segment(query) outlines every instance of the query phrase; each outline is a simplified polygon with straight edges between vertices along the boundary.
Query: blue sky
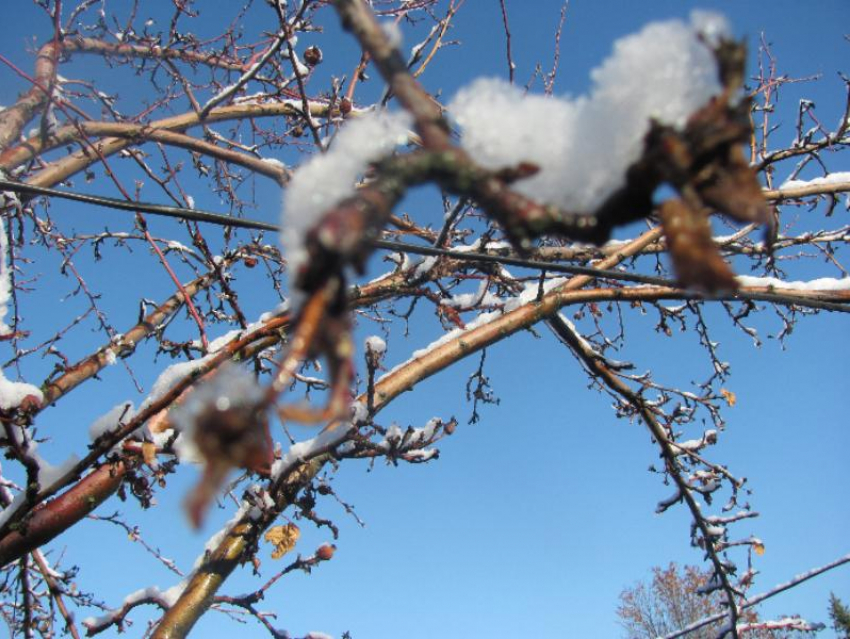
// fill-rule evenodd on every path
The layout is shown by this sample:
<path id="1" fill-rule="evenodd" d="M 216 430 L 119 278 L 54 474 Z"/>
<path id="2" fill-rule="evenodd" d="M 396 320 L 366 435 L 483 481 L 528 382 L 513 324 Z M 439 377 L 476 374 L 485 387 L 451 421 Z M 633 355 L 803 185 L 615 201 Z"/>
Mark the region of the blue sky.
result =
<path id="1" fill-rule="evenodd" d="M 689 515 L 680 507 L 656 516 L 655 505 L 671 491 L 646 470 L 658 456 L 643 427 L 616 419 L 608 397 L 589 389 L 582 369 L 543 327 L 535 335 L 524 333 L 487 351 L 488 373 L 501 404 L 483 408 L 481 423 L 466 426 L 471 409 L 464 397 L 464 380 L 477 366 L 477 356 L 418 387 L 381 414 L 382 423 L 421 426 L 432 416 L 459 417 L 458 433 L 442 443 L 439 461 L 415 467 L 345 463 L 336 475 L 333 486 L 367 524 L 362 528 L 329 499 L 319 509 L 342 528 L 336 556 L 309 576 L 291 575 L 270 593 L 264 607 L 279 614 L 276 624 L 298 636 L 317 629 L 338 637 L 347 629 L 355 639 L 395 637 L 619 636 L 614 613 L 620 591 L 669 561 L 700 564 L 702 554 L 688 544 Z M 729 425 L 710 455 L 749 479 L 750 501 L 762 517 L 737 524 L 737 535 L 762 537 L 767 551 L 758 561 L 758 591 L 847 552 L 848 431 L 846 413 L 849 351 L 845 318 L 827 314 L 802 319 L 785 343 L 770 338 L 782 325 L 768 310 L 756 322 L 765 344 L 758 349 L 717 312 L 708 311 L 714 335 L 733 373 L 726 386 L 737 394 L 738 404 L 724 413 Z M 778 140 L 791 140 L 798 99 L 813 98 L 824 121 L 834 123 L 843 109 L 844 89 L 837 75 L 847 58 L 850 5 L 843 1 L 757 3 L 648 1 L 624 8 L 625 2 L 572 0 L 567 14 L 556 93 L 583 93 L 587 88 L 589 71 L 607 55 L 613 41 L 655 19 L 686 16 L 692 7 L 720 9 L 754 52 L 761 32 L 772 44 L 780 70 L 794 76 L 822 75 L 819 81 L 784 88 Z M 88 521 L 51 545 L 80 568 L 79 585 L 117 606 L 125 594 L 152 584 L 168 587 L 178 579 L 151 560 L 118 529 Z M 463 45 L 443 52 L 423 79 L 428 89 L 448 95 L 480 75 L 507 75 L 499 3 L 469 0 L 457 18 L 455 35 Z M 154 509 L 137 513 L 131 504 L 110 500 L 99 512 L 124 511 L 137 521 L 149 543 L 160 546 L 186 570 L 228 511 L 216 513 L 200 535 L 188 530 L 180 501 L 197 476 L 191 467 L 173 476 Z M 708 377 L 710 365 L 692 331 L 669 338 L 655 334 L 653 319 L 632 311 L 626 318 L 627 345 L 622 355 L 663 382 L 685 384 Z M 124 398 L 142 399 L 118 365 L 105 372 L 100 385 L 82 388 L 42 416 L 41 432 L 56 442 L 43 448 L 52 462 L 85 445 L 87 424 Z M 109 300 L 110 317 L 117 327 L 135 322 L 136 278 L 152 300 L 170 295 L 171 285 L 159 272 L 151 273 L 145 249 L 110 252 L 108 269 L 80 254 L 88 281 Z M 517 82 L 525 83 L 538 61 L 548 70 L 561 2 L 508 0 Z M 830 590 L 850 601 L 850 573 L 846 567 L 775 599 L 761 609 L 764 615 L 795 613 L 824 622 Z M 49 36 L 49 23 L 22 0 L 17 20 L 0 23 L 0 51 L 29 71 L 32 63 L 23 46 L 33 37 L 41 43 Z M 71 317 L 80 301 L 64 297 L 70 285 L 45 270 L 40 291 L 25 310 L 31 329 L 47 334 L 55 308 Z M 418 311 L 407 339 L 396 329 L 389 338 L 388 367 L 440 335 L 433 315 Z M 327 34 L 314 37 L 326 53 L 322 73 L 347 73 L 355 46 L 328 12 Z M 54 203 L 54 217 L 74 215 L 76 229 L 130 228 L 131 222 L 119 214 Z M 244 627 L 210 612 L 194 632 L 198 637 L 265 636 L 253 622 Z M 132 101 L 134 80 L 100 68 L 89 58 L 69 65 L 63 76 L 104 78 Z M 255 217 L 276 222 L 279 196 L 274 186 L 257 182 Z M 418 219 L 435 219 L 433 194 L 408 198 L 404 205 Z M 0 69 L 0 104 L 9 104 L 24 85 L 6 69 Z M 304 524 L 298 550 L 306 555 L 330 536 Z M 222 593 L 235 595 L 258 585 L 245 569 L 229 581 Z M 166 362 L 133 364 L 141 383 L 148 387 Z M 278 300 L 242 298 L 250 318 L 274 306 Z M 104 339 L 84 329 L 73 346 L 83 355 Z M 269 10 L 258 4 L 248 13 L 246 29 L 259 29 Z M 185 240 L 172 222 L 152 222 L 154 233 Z M 220 210 L 216 196 L 193 191 L 199 207 Z M 79 181 L 77 187 L 112 195 L 108 183 Z M 42 378 L 53 364 L 43 361 L 29 364 L 33 380 Z M 375 72 L 361 97 L 379 96 L 382 88 Z M 268 574 L 276 567 L 266 547 L 259 553 Z M 200 3 L 204 21 L 224 9 Z M 832 170 L 850 170 L 846 160 L 826 158 Z M 139 609 L 132 635 L 140 634 L 146 615 Z M 374 325 L 360 324 L 358 338 L 376 332 Z M 809 266 L 792 275 L 810 277 Z"/>

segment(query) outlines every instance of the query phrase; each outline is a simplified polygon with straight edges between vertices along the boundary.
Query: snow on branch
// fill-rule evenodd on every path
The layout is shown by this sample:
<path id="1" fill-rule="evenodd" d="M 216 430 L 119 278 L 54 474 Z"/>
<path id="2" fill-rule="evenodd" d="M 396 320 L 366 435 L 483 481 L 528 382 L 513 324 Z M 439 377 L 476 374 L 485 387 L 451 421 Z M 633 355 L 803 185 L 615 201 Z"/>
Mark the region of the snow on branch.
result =
<path id="1" fill-rule="evenodd" d="M 283 214 L 281 238 L 289 266 L 290 277 L 295 278 L 308 255 L 304 243 L 306 232 L 333 206 L 354 193 L 357 180 L 362 178 L 369 164 L 392 152 L 397 146 L 407 142 L 412 119 L 407 113 L 391 113 L 381 112 L 362 116 L 348 123 L 336 137 L 330 150 L 326 153 L 315 157 L 296 171 L 283 199 Z"/>
<path id="2" fill-rule="evenodd" d="M 447 108 L 462 128 L 462 146 L 483 166 L 494 170 L 524 162 L 534 163 L 542 170 L 513 186 L 520 193 L 570 211 L 593 212 L 611 193 L 624 186 L 626 169 L 641 157 L 644 141 L 652 119 L 681 128 L 690 115 L 722 91 L 715 56 L 699 34 L 709 31 L 713 36 L 729 33 L 723 18 L 713 14 L 693 12 L 690 25 L 678 20 L 651 23 L 639 32 L 616 41 L 612 55 L 591 73 L 593 88 L 588 95 L 575 98 L 529 95 L 517 87 L 499 79 L 479 79 L 460 91 Z"/>

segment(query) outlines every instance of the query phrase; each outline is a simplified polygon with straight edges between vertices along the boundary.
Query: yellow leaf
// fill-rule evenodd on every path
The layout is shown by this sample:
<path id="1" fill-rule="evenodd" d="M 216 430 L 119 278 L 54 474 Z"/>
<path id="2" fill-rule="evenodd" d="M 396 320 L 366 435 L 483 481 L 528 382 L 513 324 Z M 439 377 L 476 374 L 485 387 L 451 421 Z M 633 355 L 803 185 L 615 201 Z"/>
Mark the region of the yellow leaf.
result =
<path id="1" fill-rule="evenodd" d="M 727 403 L 730 407 L 734 407 L 736 403 L 737 399 L 735 393 L 732 392 L 726 389 L 720 389 L 721 394 Z"/>
<path id="2" fill-rule="evenodd" d="M 763 543 L 759 541 L 753 543 L 753 548 L 756 554 L 760 556 L 764 554 L 765 550 L 765 547 Z"/>
<path id="3" fill-rule="evenodd" d="M 300 536 L 300 530 L 295 524 L 289 523 L 289 524 L 273 527 L 268 530 L 264 536 L 265 540 L 276 546 L 271 555 L 273 559 L 278 559 L 295 547 L 297 541 Z"/>
<path id="4" fill-rule="evenodd" d="M 142 451 L 143 459 L 146 465 L 152 468 L 156 468 L 157 464 L 156 455 L 156 446 L 151 442 L 142 442 Z"/>

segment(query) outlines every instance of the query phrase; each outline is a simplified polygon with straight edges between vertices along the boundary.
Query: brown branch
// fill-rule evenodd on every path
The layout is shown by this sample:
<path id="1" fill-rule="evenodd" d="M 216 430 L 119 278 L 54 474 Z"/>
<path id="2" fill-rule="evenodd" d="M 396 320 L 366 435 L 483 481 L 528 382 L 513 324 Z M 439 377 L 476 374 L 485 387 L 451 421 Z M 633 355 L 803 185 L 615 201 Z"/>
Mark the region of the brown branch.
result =
<path id="1" fill-rule="evenodd" d="M 70 489 L 54 499 L 35 509 L 32 514 L 26 521 L 19 524 L 0 540 L 0 566 L 4 566 L 45 544 L 84 518 L 117 490 L 127 471 L 126 462 L 120 461 L 115 463 L 105 463 L 94 470 Z"/>
<path id="2" fill-rule="evenodd" d="M 78 124 L 60 127 L 46 142 L 38 138 L 31 138 L 15 147 L 4 150 L 0 155 L 0 169 L 8 172 L 48 150 L 81 140 L 80 130 L 88 126 L 93 127 L 96 136 L 98 127 L 119 127 L 114 130 L 130 137 L 124 138 L 106 137 L 98 143 L 99 151 L 104 157 L 108 157 L 129 146 L 140 143 L 144 138 L 138 139 L 132 132 L 132 126 L 139 126 L 141 131 L 169 131 L 180 132 L 202 124 L 197 113 L 189 112 L 152 122 L 146 125 L 127 125 L 123 127 L 119 124 L 82 122 Z M 254 104 L 240 104 L 213 109 L 204 120 L 203 124 L 242 119 L 264 117 L 299 116 L 302 112 L 300 103 L 295 101 Z M 33 184 L 47 186 L 55 184 L 96 162 L 98 158 L 83 150 L 74 153 L 53 163 L 29 180 Z M 327 103 L 310 102 L 311 114 L 320 117 L 328 115 L 330 107 Z M 198 147 L 204 153 L 205 148 Z"/>
<path id="3" fill-rule="evenodd" d="M 658 420 L 641 396 L 630 388 L 580 337 L 575 330 L 554 314 L 548 321 L 555 333 L 583 363 L 592 376 L 602 381 L 606 386 L 636 409 L 660 450 L 667 472 L 673 479 L 682 498 L 686 503 L 691 513 L 695 525 L 700 531 L 705 541 L 705 549 L 726 594 L 729 604 L 729 614 L 733 627 L 736 622 L 738 611 L 735 604 L 737 592 L 729 580 L 728 572 L 723 561 L 713 543 L 708 524 L 686 478 L 682 474 L 677 458 L 678 450 L 670 439 L 666 429 Z"/>
<path id="4" fill-rule="evenodd" d="M 453 147 L 448 132 L 448 128 L 442 117 L 441 109 L 408 71 L 407 66 L 400 53 L 392 44 L 371 10 L 362 0 L 334 0 L 334 5 L 342 20 L 343 28 L 352 32 L 358 40 L 364 51 L 368 53 L 381 74 L 390 90 L 414 119 L 416 128 L 426 148 L 436 151 L 446 150 Z"/>
<path id="5" fill-rule="evenodd" d="M 833 183 L 815 183 L 769 190 L 764 191 L 764 197 L 769 200 L 784 200 L 795 199 L 812 196 L 829 195 L 835 195 L 839 193 L 850 192 L 850 182 L 837 182 Z"/>
<path id="6" fill-rule="evenodd" d="M 625 289 L 582 289 L 593 279 L 589 276 L 577 276 L 542 297 L 476 328 L 464 332 L 454 339 L 411 360 L 377 382 L 374 389 L 374 412 L 378 412 L 398 396 L 412 389 L 416 384 L 480 350 L 548 318 L 566 304 L 579 304 L 594 301 L 642 301 L 688 297 L 688 293 L 679 288 L 642 286 Z M 255 538 L 262 530 L 247 514 L 236 525 L 233 532 L 216 548 L 189 583 L 185 597 L 181 597 L 160 623 L 155 637 L 170 638 L 183 637 L 211 603 L 218 589 L 237 564 L 246 561 L 250 547 L 245 538 Z M 623 247 L 615 254 L 595 265 L 608 270 L 661 239 L 661 229 L 652 229 Z M 287 488 L 295 494 L 313 478 L 327 459 L 321 449 L 317 457 L 305 462 L 287 477 Z M 262 526 L 267 526 L 290 502 L 278 502 L 273 513 L 265 513 Z M 804 298 L 815 294 L 801 291 L 783 291 L 790 296 Z M 829 295 L 850 303 L 850 291 Z M 759 295 L 758 290 L 736 292 L 737 297 Z M 329 427 L 328 433 L 342 424 L 338 422 Z"/>
<path id="7" fill-rule="evenodd" d="M 70 53 L 84 53 L 115 57 L 181 61 L 193 64 L 202 64 L 212 67 L 236 71 L 241 71 L 244 65 L 243 61 L 236 59 L 230 59 L 217 52 L 203 53 L 150 44 L 111 43 L 100 39 L 77 36 L 67 37 L 63 42 L 63 52 Z"/>
<path id="8" fill-rule="evenodd" d="M 251 547 L 247 542 L 256 538 L 292 501 L 275 499 L 276 506 L 272 511 L 266 512 L 260 522 L 256 522 L 247 514 L 240 519 L 226 537 L 201 564 L 181 596 L 160 622 L 153 639 L 177 639 L 186 635 L 212 602 L 216 592 L 237 565 L 244 562 Z M 442 370 L 450 364 L 524 327 L 517 324 L 509 334 L 475 329 L 445 345 L 454 344 L 454 349 L 439 348 L 431 352 L 441 351 L 442 356 L 418 358 L 382 379 L 375 387 L 374 410 L 378 411 L 399 395 L 412 388 L 414 384 Z M 290 495 L 296 495 L 319 471 L 329 458 L 321 453 L 316 457 L 299 465 L 286 477 L 284 484 Z M 658 240 L 661 231 L 653 230 L 648 232 L 604 264 L 608 268 L 638 252 L 645 244 Z M 588 276 L 576 276 L 564 286 L 582 287 L 589 281 Z M 514 316 L 520 310 L 536 307 L 538 303 L 532 303 L 504 316 Z M 533 315 L 524 319 L 530 324 L 540 320 Z M 342 425 L 338 422 L 329 427 L 328 432 Z"/>
<path id="9" fill-rule="evenodd" d="M 74 622 L 74 616 L 68 609 L 63 596 L 63 590 L 57 581 L 54 576 L 54 572 L 47 563 L 43 555 L 40 551 L 36 550 L 31 554 L 44 580 L 59 612 L 65 622 L 65 630 L 70 634 L 73 639 L 80 639 L 79 633 Z"/>
<path id="10" fill-rule="evenodd" d="M 320 455 L 300 465 L 284 479 L 274 495 L 275 508 L 266 510 L 259 519 L 253 519 L 248 513 L 235 523 L 223 539 L 205 558 L 189 580 L 181 595 L 160 621 L 151 639 L 178 639 L 186 636 L 197 621 L 207 610 L 214 600 L 215 594 L 236 567 L 245 562 L 260 535 L 294 500 L 298 492 L 315 477 L 329 459 L 328 455 Z"/>
<path id="11" fill-rule="evenodd" d="M 168 407 L 199 379 L 225 362 L 237 356 L 243 359 L 252 358 L 260 352 L 277 344 L 281 338 L 281 332 L 289 326 L 290 320 L 289 314 L 268 319 L 263 325 L 248 333 L 234 339 L 200 365 L 194 373 L 176 382 L 171 389 L 138 413 L 120 428 L 103 435 L 93 449 L 61 478 L 54 482 L 51 487 L 32 497 L 31 502 L 22 508 L 17 509 L 0 529 L 0 534 L 5 534 L 28 514 L 29 510 L 41 503 L 69 484 L 123 439 L 131 435 L 150 419 Z M 399 273 L 364 286 L 354 288 L 350 295 L 352 304 L 366 306 L 406 290 L 404 274 Z M 54 400 L 92 376 L 105 365 L 107 355 L 99 353 L 82 361 L 79 372 L 71 372 L 55 392 Z M 130 331 L 140 339 L 152 332 L 167 315 L 166 310 L 170 313 L 180 307 L 175 295 L 148 317 L 157 317 L 157 322 L 142 322 Z"/>
<path id="12" fill-rule="evenodd" d="M 33 80 L 33 86 L 24 93 L 14 104 L 0 112 L 0 151 L 4 150 L 19 138 L 25 126 L 42 110 L 49 99 L 48 88 L 54 85 L 57 67 L 57 47 L 55 42 L 51 41 L 43 46 L 36 57 L 35 72 Z"/>
<path id="13" fill-rule="evenodd" d="M 42 384 L 44 396 L 44 403 L 38 410 L 44 409 L 84 382 L 96 375 L 116 358 L 126 357 L 135 351 L 137 345 L 156 331 L 163 323 L 183 306 L 184 300 L 183 294 L 178 291 L 150 313 L 140 322 L 128 330 L 119 341 L 110 343 L 100 349 L 94 354 L 68 367 L 62 375 L 52 380 L 47 380 Z M 215 273 L 209 273 L 182 286 L 187 294 L 192 296 L 210 286 L 215 278 Z"/>

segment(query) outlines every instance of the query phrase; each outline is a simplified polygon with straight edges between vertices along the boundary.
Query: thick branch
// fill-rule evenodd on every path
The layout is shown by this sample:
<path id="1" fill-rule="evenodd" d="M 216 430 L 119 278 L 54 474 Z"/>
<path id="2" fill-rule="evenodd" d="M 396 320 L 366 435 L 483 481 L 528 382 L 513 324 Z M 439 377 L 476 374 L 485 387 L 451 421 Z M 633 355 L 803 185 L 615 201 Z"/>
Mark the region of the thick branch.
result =
<path id="1" fill-rule="evenodd" d="M 159 120 L 146 125 L 124 125 L 108 123 L 79 123 L 83 127 L 93 127 L 94 135 L 100 126 L 105 130 L 113 126 L 128 138 L 106 137 L 97 144 L 101 154 L 106 158 L 123 149 L 145 140 L 144 131 L 169 131 L 180 132 L 201 124 L 197 113 L 189 112 Z M 8 172 L 48 150 L 73 142 L 80 142 L 80 129 L 75 125 L 60 127 L 45 143 L 39 138 L 31 138 L 17 146 L 0 152 L 0 169 Z M 213 109 L 204 120 L 205 125 L 223 121 L 262 117 L 297 116 L 303 112 L 299 101 L 284 101 L 275 103 L 251 104 L 241 104 Z M 56 184 L 97 161 L 98 155 L 83 150 L 74 153 L 53 163 L 35 175 L 29 182 L 36 185 L 49 186 Z M 327 115 L 330 110 L 328 103 L 310 102 L 311 114 L 320 117 Z M 141 135 L 136 136 L 132 128 L 137 126 Z M 203 153 L 205 148 L 197 147 Z"/>
<path id="2" fill-rule="evenodd" d="M 114 463 L 104 463 L 62 495 L 34 510 L 32 516 L 0 540 L 0 566 L 4 566 L 43 545 L 77 523 L 101 504 L 117 490 L 127 471 L 125 461 Z"/>

